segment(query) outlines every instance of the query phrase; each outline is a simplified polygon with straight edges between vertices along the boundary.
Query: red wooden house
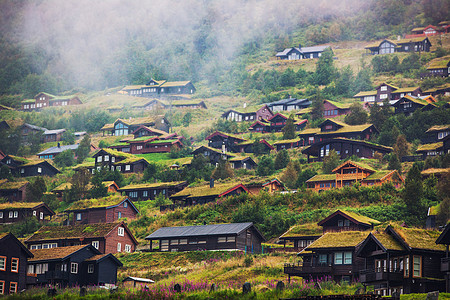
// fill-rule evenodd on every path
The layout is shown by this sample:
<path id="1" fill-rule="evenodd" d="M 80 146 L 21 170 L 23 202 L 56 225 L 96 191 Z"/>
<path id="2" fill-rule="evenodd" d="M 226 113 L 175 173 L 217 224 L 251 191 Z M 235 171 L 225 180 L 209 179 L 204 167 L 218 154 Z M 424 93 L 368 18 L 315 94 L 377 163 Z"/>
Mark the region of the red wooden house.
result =
<path id="1" fill-rule="evenodd" d="M 26 201 L 26 192 L 28 185 L 29 187 L 29 182 L 25 181 L 14 182 L 10 182 L 6 180 L 0 180 L 0 197 L 8 199 L 9 202 L 22 202 Z"/>
<path id="2" fill-rule="evenodd" d="M 331 118 L 343 115 L 347 115 L 350 111 L 350 109 L 351 103 L 341 103 L 334 101 L 328 100 L 324 100 L 323 103 L 323 116 L 326 118 Z"/>
<path id="3" fill-rule="evenodd" d="M 128 197 L 114 195 L 103 198 L 82 200 L 75 202 L 67 209 L 65 211 L 68 215 L 73 214 L 73 218 L 69 221 L 72 225 L 83 224 L 91 224 L 107 222 L 114 222 L 122 218 L 135 219 L 139 211 Z"/>
<path id="4" fill-rule="evenodd" d="M 405 96 L 410 96 L 419 97 L 424 94 L 420 87 L 408 87 L 400 88 L 388 83 L 382 83 L 377 87 L 375 91 L 366 91 L 360 92 L 352 97 L 364 102 L 382 102 L 386 99 L 389 101 L 397 100 Z"/>
<path id="5" fill-rule="evenodd" d="M 32 258 L 33 254 L 11 233 L 0 233 L 0 295 L 4 295 L 15 294 L 27 288 L 27 277 L 28 259 Z"/>
<path id="6" fill-rule="evenodd" d="M 95 169 L 107 168 L 113 171 L 116 170 L 123 173 L 139 173 L 144 172 L 145 169 L 149 164 L 147 160 L 143 158 L 135 156 L 132 154 L 119 151 L 111 149 L 106 148 L 100 150 L 92 155 L 95 161 L 95 164 L 92 170 L 93 173 Z"/>
<path id="7" fill-rule="evenodd" d="M 265 119 L 266 120 L 273 116 L 272 110 L 265 104 L 261 106 L 248 106 L 241 108 L 237 108 L 231 109 L 222 114 L 222 118 L 226 119 L 226 120 L 239 122 L 246 121 L 255 122 L 253 121 Z"/>
<path id="8" fill-rule="evenodd" d="M 39 110 L 42 108 L 54 106 L 80 105 L 82 103 L 78 96 L 73 95 L 67 96 L 58 96 L 52 95 L 48 93 L 41 92 L 36 95 L 33 99 L 26 99 L 21 102 L 22 108 L 23 111 Z"/>
<path id="9" fill-rule="evenodd" d="M 90 244 L 103 254 L 125 252 L 129 253 L 134 252 L 138 243 L 131 232 L 123 221 L 118 222 L 87 224 L 81 224 L 70 226 L 65 225 L 56 227 L 52 226 L 45 226 L 41 228 L 25 241 L 27 248 L 31 250 L 82 245 L 86 245 Z"/>
<path id="10" fill-rule="evenodd" d="M 43 202 L 15 202 L 11 203 L 0 203 L 0 223 L 6 224 L 20 222 L 32 217 L 34 217 L 40 221 L 45 221 L 55 215 L 55 212 L 50 208 Z"/>

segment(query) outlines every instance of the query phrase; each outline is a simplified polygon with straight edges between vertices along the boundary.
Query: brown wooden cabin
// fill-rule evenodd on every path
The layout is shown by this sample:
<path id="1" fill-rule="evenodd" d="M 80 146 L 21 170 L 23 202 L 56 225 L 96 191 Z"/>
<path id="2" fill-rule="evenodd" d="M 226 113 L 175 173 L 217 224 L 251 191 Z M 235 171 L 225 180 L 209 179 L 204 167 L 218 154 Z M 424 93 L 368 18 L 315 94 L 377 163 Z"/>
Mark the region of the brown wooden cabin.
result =
<path id="1" fill-rule="evenodd" d="M 450 59 L 447 55 L 444 59 L 440 58 L 435 59 L 431 61 L 430 62 L 427 67 L 428 76 L 435 76 L 444 77 L 444 78 L 449 76 L 450 64 Z"/>
<path id="2" fill-rule="evenodd" d="M 33 254 L 11 233 L 0 233 L 0 295 L 7 295 L 17 293 L 27 288 L 27 272 L 28 264 L 27 260 L 33 257 Z"/>
<path id="3" fill-rule="evenodd" d="M 249 190 L 241 183 L 234 182 L 220 183 L 215 183 L 213 179 L 208 183 L 193 187 L 188 187 L 177 193 L 171 196 L 170 199 L 178 206 L 188 206 L 207 203 L 215 201 L 220 198 L 237 195 L 243 192 L 249 193 Z"/>
<path id="4" fill-rule="evenodd" d="M 420 145 L 416 150 L 416 153 L 422 156 L 422 159 L 425 160 L 427 156 L 428 157 L 434 157 L 448 152 L 444 152 L 444 145 L 443 141 L 439 142 Z M 445 140 L 445 139 L 446 138 L 442 139 Z"/>
<path id="5" fill-rule="evenodd" d="M 188 185 L 186 181 L 178 181 L 176 182 L 169 182 L 147 183 L 130 185 L 120 188 L 119 191 L 125 194 L 133 201 L 142 200 L 154 200 L 157 196 L 161 194 L 166 198 L 168 198 L 182 190 Z"/>
<path id="6" fill-rule="evenodd" d="M 8 166 L 10 169 L 12 174 L 17 177 L 40 176 L 48 176 L 52 177 L 61 172 L 46 160 L 40 160 L 32 161 L 24 158 L 11 155 L 6 155 L 0 162 L 0 164 Z"/>
<path id="7" fill-rule="evenodd" d="M 368 232 L 356 231 L 344 231 L 335 233 L 327 232 L 304 249 L 299 255 L 304 259 L 295 264 L 285 264 L 284 269 L 284 273 L 288 275 L 288 280 L 290 281 L 291 276 L 298 276 L 308 280 L 332 280 L 338 282 L 344 281 L 351 282 L 358 280 L 359 276 L 359 270 L 363 269 L 364 260 L 356 256 L 356 252 L 360 243 L 367 237 Z"/>
<path id="8" fill-rule="evenodd" d="M 424 93 L 419 87 L 410 87 L 400 88 L 388 83 L 382 83 L 377 87 L 375 91 L 366 91 L 360 92 L 352 97 L 364 102 L 383 102 L 386 98 L 388 101 L 397 100 L 405 96 L 409 96 L 418 97 L 422 96 Z"/>
<path id="9" fill-rule="evenodd" d="M 194 226 L 172 227 L 164 227 L 157 230 L 144 239 L 150 241 L 150 251 L 153 251 L 153 242 L 156 241 L 160 244 L 158 251 L 162 252 L 212 250 L 240 250 L 249 253 L 262 253 L 262 248 L 261 243 L 266 240 L 252 222 L 247 223 L 238 223 Z"/>
<path id="10" fill-rule="evenodd" d="M 324 100 L 323 103 L 323 114 L 324 118 L 333 118 L 339 116 L 346 115 L 350 113 L 350 108 L 351 104 L 349 103 L 341 103 L 329 100 Z"/>
<path id="11" fill-rule="evenodd" d="M 62 184 L 53 189 L 51 192 L 54 193 L 59 201 L 63 201 L 62 200 L 64 193 L 72 188 L 72 183 L 68 182 L 66 182 Z M 107 193 L 117 193 L 119 188 L 117 184 L 113 181 L 103 181 L 102 183 L 107 189 Z M 92 184 L 90 183 L 86 186 L 88 188 L 88 192 L 92 187 Z M 83 198 L 87 195 L 82 195 L 82 199 Z"/>
<path id="12" fill-rule="evenodd" d="M 154 128 L 141 125 L 134 131 L 130 134 L 133 134 L 135 139 L 141 137 L 146 136 L 163 137 L 163 138 L 167 136 L 168 134 L 167 132 Z"/>
<path id="13" fill-rule="evenodd" d="M 252 180 L 243 183 L 244 185 L 247 189 L 250 194 L 257 195 L 259 194 L 261 190 L 263 190 L 271 194 L 276 192 L 285 191 L 286 189 L 285 185 L 278 179 L 276 178 L 270 179 L 270 180 L 262 178 L 262 181 L 259 177 L 257 180 Z"/>
<path id="14" fill-rule="evenodd" d="M 324 219 L 316 223 L 323 228 L 323 233 L 330 232 L 353 231 L 364 231 L 373 229 L 373 225 L 378 225 L 381 223 L 378 221 L 370 218 L 357 213 L 346 211 L 338 210 L 333 213 Z"/>
<path id="15" fill-rule="evenodd" d="M 258 168 L 257 167 L 257 164 L 251 157 L 247 156 L 237 156 L 229 159 L 230 165 L 231 163 L 231 168 L 236 169 L 249 169 L 249 170 Z"/>
<path id="16" fill-rule="evenodd" d="M 244 142 L 247 142 L 247 140 L 239 136 L 225 133 L 224 132 L 216 131 L 204 139 L 208 141 L 208 147 L 218 149 L 223 152 L 229 152 L 227 151 L 236 152 L 240 152 L 237 145 Z"/>
<path id="17" fill-rule="evenodd" d="M 150 279 L 129 276 L 122 281 L 124 287 L 131 288 L 143 288 L 149 284 L 155 283 L 154 282 L 154 281 Z"/>
<path id="18" fill-rule="evenodd" d="M 132 133 L 138 129 L 141 126 L 151 127 L 160 130 L 164 131 L 168 133 L 171 126 L 167 119 L 163 116 L 157 116 L 155 117 L 146 117 L 131 119 L 133 118 L 127 119 L 129 120 L 123 119 L 117 119 L 114 123 L 110 124 L 106 124 L 100 129 L 105 136 L 105 133 L 117 136 L 127 135 Z"/>
<path id="19" fill-rule="evenodd" d="M 263 119 L 259 120 L 258 120 L 251 125 L 248 130 L 254 132 L 262 133 L 266 133 L 270 132 L 270 123 L 267 121 Z"/>
<path id="20" fill-rule="evenodd" d="M 435 244 L 436 239 L 440 232 L 414 228 L 393 227 L 389 226 L 383 231 L 378 230 L 369 234 L 357 251 L 357 256 L 365 259 L 364 266 L 359 272 L 360 276 L 360 282 L 367 286 L 373 286 L 375 293 L 382 295 L 392 295 L 395 291 L 401 294 L 418 293 L 425 293 L 433 291 L 445 291 L 444 275 L 440 269 L 441 260 L 444 256 L 444 246 Z"/>
<path id="21" fill-rule="evenodd" d="M 441 264 L 440 271 L 444 273 L 445 283 L 445 290 L 448 294 L 450 291 L 450 249 L 449 251 L 450 243 L 450 226 L 448 223 L 436 241 L 437 244 L 440 244 L 445 246 L 445 255 L 446 256 L 441 259 Z"/>
<path id="22" fill-rule="evenodd" d="M 277 113 L 270 118 L 266 120 L 269 124 L 269 127 L 264 130 L 267 132 L 281 132 L 284 127 L 285 127 L 286 123 L 290 116 L 279 113 Z M 308 121 L 304 120 L 294 119 L 294 124 L 296 132 L 297 131 L 304 129 Z"/>
<path id="23" fill-rule="evenodd" d="M 100 168 L 104 167 L 109 169 L 113 171 L 116 170 L 122 173 L 142 173 L 149 165 L 148 161 L 143 158 L 135 156 L 131 154 L 111 149 L 105 148 L 100 150 L 92 155 L 95 161 L 94 169 L 91 169 L 93 174 L 95 169 L 99 170 Z"/>
<path id="24" fill-rule="evenodd" d="M 301 145 L 301 140 L 299 139 L 292 139 L 290 140 L 280 140 L 273 143 L 273 145 L 276 149 L 278 151 L 282 151 L 280 150 L 286 149 L 299 148 Z"/>
<path id="25" fill-rule="evenodd" d="M 428 105 L 428 103 L 420 98 L 416 98 L 411 96 L 403 96 L 396 102 L 392 105 L 395 109 L 395 114 L 398 114 L 402 113 L 408 116 L 418 109 L 421 109 Z"/>
<path id="26" fill-rule="evenodd" d="M 191 153 L 196 157 L 198 155 L 202 155 L 208 158 L 209 158 L 209 162 L 213 165 L 218 165 L 221 161 L 229 159 L 234 157 L 235 156 L 227 153 L 223 153 L 221 150 L 214 148 L 206 146 L 200 146 Z"/>
<path id="27" fill-rule="evenodd" d="M 5 179 L 6 180 L 0 180 L 0 198 L 4 198 L 8 200 L 8 202 L 22 202 L 26 201 L 26 195 L 27 187 L 29 186 L 29 182 L 27 181 L 14 182 L 10 182 Z"/>
<path id="28" fill-rule="evenodd" d="M 69 218 L 68 222 L 72 225 L 83 224 L 91 224 L 107 222 L 115 222 L 122 218 L 135 219 L 139 211 L 128 197 L 126 197 L 115 195 L 110 196 L 98 199 L 94 199 L 80 200 L 72 204 L 65 212 L 69 215 L 73 214 L 72 219 Z"/>
<path id="29" fill-rule="evenodd" d="M 34 257 L 28 261 L 28 275 L 36 278 L 36 285 L 44 286 L 49 285 L 62 287 L 89 286 L 103 286 L 107 284 L 116 284 L 117 280 L 117 268 L 124 265 L 110 253 L 106 254 L 102 254 L 90 244 L 88 245 L 82 245 L 44 249 L 30 250 Z"/>
<path id="30" fill-rule="evenodd" d="M 308 188 L 319 192 L 335 188 L 340 188 L 353 185 L 354 183 L 359 182 L 364 186 L 381 185 L 384 183 L 389 182 L 393 183 L 397 188 L 404 183 L 403 177 L 399 174 L 397 170 L 390 170 L 376 171 L 371 167 L 363 163 L 350 161 L 347 161 L 342 164 L 333 170 L 333 174 L 326 174 L 316 175 L 308 180 L 306 182 Z"/>
<path id="31" fill-rule="evenodd" d="M 137 85 L 125 86 L 120 92 L 131 96 L 140 97 L 161 97 L 165 95 L 187 94 L 191 94 L 195 93 L 196 89 L 191 81 L 176 81 L 158 80 L 150 79 L 148 83 L 144 85 Z"/>
<path id="32" fill-rule="evenodd" d="M 173 151 L 171 150 L 179 149 L 183 148 L 183 144 L 178 137 L 174 138 L 162 139 L 158 137 L 144 137 L 146 136 L 127 141 L 129 145 L 129 152 L 132 154 L 160 153 L 167 153 Z"/>
<path id="33" fill-rule="evenodd" d="M 420 36 L 418 37 L 414 37 L 397 40 L 388 40 L 386 39 L 380 42 L 376 42 L 365 47 L 367 53 L 373 55 L 384 54 L 388 54 L 396 52 L 429 52 L 431 47 L 431 43 L 427 36 Z"/>
<path id="34" fill-rule="evenodd" d="M 246 141 L 240 143 L 236 145 L 235 149 L 239 152 L 246 153 L 255 153 L 255 142 L 257 141 Z M 273 146 L 264 139 L 260 139 L 258 143 L 259 143 L 258 147 L 259 147 L 258 151 L 261 153 L 269 153 L 270 151 L 275 149 Z"/>
<path id="35" fill-rule="evenodd" d="M 289 229 L 289 230 L 279 237 L 279 241 L 283 244 L 283 249 L 287 250 L 291 249 L 298 252 L 304 249 L 311 244 L 320 237 L 322 236 L 323 232 L 323 228 L 315 223 L 310 223 L 306 224 L 296 225 Z M 289 247 L 285 247 L 287 243 Z M 288 244 L 292 244 L 292 248 L 290 245 Z"/>
<path id="36" fill-rule="evenodd" d="M 131 232 L 123 221 L 118 222 L 87 224 L 81 224 L 70 226 L 65 225 L 56 227 L 52 226 L 46 226 L 42 227 L 25 241 L 27 248 L 31 250 L 82 245 L 86 245 L 90 244 L 101 253 L 118 253 L 123 252 L 130 253 L 135 251 L 138 243 Z"/>
<path id="37" fill-rule="evenodd" d="M 0 204 L 0 224 L 7 224 L 19 222 L 23 221 L 29 218 L 34 217 L 38 220 L 44 222 L 51 218 L 56 213 L 43 202 L 14 202 L 10 203 L 6 202 Z"/>
<path id="38" fill-rule="evenodd" d="M 83 104 L 82 103 L 78 96 L 73 95 L 69 96 L 55 96 L 47 93 L 41 92 L 36 95 L 33 99 L 27 99 L 22 101 L 21 104 L 22 105 L 21 109 L 25 111 L 39 110 L 46 107 L 60 106 L 77 105 Z"/>
<path id="39" fill-rule="evenodd" d="M 266 120 L 274 115 L 271 109 L 265 104 L 261 106 L 255 105 L 257 106 L 249 106 L 242 108 L 237 108 L 231 109 L 222 114 L 222 118 L 231 121 L 241 122 L 246 121 L 252 122 L 263 119 Z"/>
<path id="40" fill-rule="evenodd" d="M 385 155 L 392 152 L 394 148 L 368 142 L 363 140 L 359 140 L 346 138 L 338 138 L 329 138 L 319 142 L 317 142 L 302 150 L 302 153 L 307 155 L 308 162 L 315 161 L 323 161 L 324 157 L 328 156 L 328 155 L 331 150 L 335 150 L 341 159 L 345 159 L 354 156 L 364 159 L 374 159 L 377 152 L 384 156 Z"/>
<path id="41" fill-rule="evenodd" d="M 378 134 L 378 130 L 372 124 L 354 125 L 348 125 L 342 122 L 335 120 L 327 119 L 319 125 L 318 128 L 309 128 L 302 131 L 298 135 L 302 141 L 302 146 L 311 145 L 315 143 L 323 141 L 327 139 L 336 138 L 344 138 L 360 140 L 369 140 L 374 134 Z"/>
<path id="42" fill-rule="evenodd" d="M 422 140 L 422 143 L 426 144 L 427 143 L 434 143 L 441 142 L 446 136 L 450 135 L 450 125 L 437 125 L 431 127 L 425 132 L 426 136 L 427 137 Z"/>

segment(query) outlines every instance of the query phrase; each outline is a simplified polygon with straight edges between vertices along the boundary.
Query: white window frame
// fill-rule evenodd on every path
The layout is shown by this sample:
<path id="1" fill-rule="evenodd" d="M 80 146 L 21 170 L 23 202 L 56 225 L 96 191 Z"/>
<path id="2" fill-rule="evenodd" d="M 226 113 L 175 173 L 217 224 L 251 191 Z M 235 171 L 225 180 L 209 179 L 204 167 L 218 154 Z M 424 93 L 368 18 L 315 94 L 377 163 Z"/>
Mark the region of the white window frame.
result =
<path id="1" fill-rule="evenodd" d="M 77 274 L 78 272 L 78 263 L 71 262 L 71 273 L 73 274 Z"/>
<path id="2" fill-rule="evenodd" d="M 125 227 L 119 227 L 118 230 L 118 236 L 124 236 L 124 231 L 125 233 L 124 228 Z"/>
<path id="3" fill-rule="evenodd" d="M 121 243 L 119 243 L 121 242 L 117 243 L 117 252 L 121 252 Z"/>
<path id="4" fill-rule="evenodd" d="M 40 220 L 43 220 L 44 218 L 44 213 L 42 212 L 40 212 L 40 217 L 39 215 Z"/>
<path id="5" fill-rule="evenodd" d="M 40 167 L 37 168 L 37 173 L 41 174 L 42 172 L 42 168 Z"/>
<path id="6" fill-rule="evenodd" d="M 125 171 L 130 171 L 131 170 L 131 166 L 129 165 L 125 165 Z"/>
<path id="7" fill-rule="evenodd" d="M 126 253 L 131 253 L 131 245 L 127 244 L 125 244 L 125 248 L 124 248 Z"/>
<path id="8" fill-rule="evenodd" d="M 76 215 L 76 219 L 77 221 L 81 221 L 82 219 L 82 214 L 81 213 L 77 213 Z"/>
<path id="9" fill-rule="evenodd" d="M 14 211 L 14 218 L 18 218 L 18 211 Z"/>
<path id="10" fill-rule="evenodd" d="M 94 248 L 98 250 L 99 248 L 99 241 L 92 241 L 92 243 L 91 243 Z"/>
<path id="11" fill-rule="evenodd" d="M 89 264 L 88 267 L 88 273 L 92 274 L 93 272 L 94 274 L 94 264 Z"/>

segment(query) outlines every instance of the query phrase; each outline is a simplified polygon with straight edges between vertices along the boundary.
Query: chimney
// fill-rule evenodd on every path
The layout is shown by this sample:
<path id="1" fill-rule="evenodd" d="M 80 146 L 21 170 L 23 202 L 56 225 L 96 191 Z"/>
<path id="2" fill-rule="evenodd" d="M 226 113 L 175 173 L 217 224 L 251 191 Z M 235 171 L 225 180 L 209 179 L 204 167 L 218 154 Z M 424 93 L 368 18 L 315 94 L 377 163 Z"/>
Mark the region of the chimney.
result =
<path id="1" fill-rule="evenodd" d="M 210 180 L 210 188 L 214 188 L 214 180 L 212 177 Z"/>

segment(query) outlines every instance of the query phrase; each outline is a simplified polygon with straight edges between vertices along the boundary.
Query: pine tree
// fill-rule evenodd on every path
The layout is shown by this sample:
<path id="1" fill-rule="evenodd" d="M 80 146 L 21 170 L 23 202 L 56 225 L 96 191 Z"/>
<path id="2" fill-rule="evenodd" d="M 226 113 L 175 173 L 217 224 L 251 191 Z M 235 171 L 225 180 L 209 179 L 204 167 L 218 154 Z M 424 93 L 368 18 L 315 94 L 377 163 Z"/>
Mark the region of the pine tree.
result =
<path id="1" fill-rule="evenodd" d="M 286 123 L 286 124 L 282 129 L 283 135 L 283 139 L 294 139 L 296 135 L 295 129 L 294 118 L 292 113 L 287 120 Z"/>
<path id="2" fill-rule="evenodd" d="M 38 176 L 34 181 L 29 184 L 26 190 L 26 197 L 28 202 L 40 202 L 43 196 L 44 192 L 48 191 L 47 190 L 46 184 L 44 179 L 40 176 Z"/>
<path id="3" fill-rule="evenodd" d="M 405 181 L 405 185 L 403 191 L 402 198 L 407 210 L 409 214 L 408 219 L 409 223 L 416 225 L 422 224 L 426 216 L 426 208 L 423 202 L 423 185 L 420 170 L 416 162 L 408 172 Z"/>
<path id="4" fill-rule="evenodd" d="M 402 169 L 401 164 L 399 160 L 398 155 L 396 153 L 392 153 L 390 156 L 389 164 L 388 165 L 388 169 L 391 170 L 397 170 L 400 174 Z"/>
<path id="5" fill-rule="evenodd" d="M 81 141 L 78 147 L 75 151 L 75 155 L 77 156 L 77 163 L 79 164 L 83 162 L 87 157 L 89 154 L 91 145 L 91 141 L 90 136 L 86 134 Z"/>
<path id="6" fill-rule="evenodd" d="M 320 89 L 316 89 L 315 95 L 312 97 L 311 98 L 311 103 L 312 101 L 311 108 L 312 106 L 311 115 L 312 120 L 318 120 L 323 118 L 324 103 L 323 105 L 323 103 L 324 99 L 320 91 Z"/>
<path id="7" fill-rule="evenodd" d="M 334 169 L 338 166 L 340 162 L 340 158 L 336 151 L 334 149 L 329 152 L 328 156 L 325 156 L 323 160 L 322 171 L 326 174 L 331 174 L 333 169 Z"/>
<path id="8" fill-rule="evenodd" d="M 336 70 L 334 66 L 333 58 L 333 54 L 330 48 L 327 48 L 326 50 L 322 52 L 322 54 L 319 58 L 316 65 L 316 70 L 315 74 L 316 82 L 319 85 L 327 85 L 332 82 L 335 76 L 336 72 Z"/>
<path id="9" fill-rule="evenodd" d="M 405 135 L 402 134 L 398 135 L 398 136 L 394 145 L 394 150 L 397 155 L 400 159 L 408 154 L 408 150 L 409 148 Z"/>
<path id="10" fill-rule="evenodd" d="M 345 116 L 345 123 L 349 124 L 350 125 L 359 125 L 367 123 L 368 115 L 360 103 L 356 102 L 350 106 L 350 112 L 349 114 Z"/>
<path id="11" fill-rule="evenodd" d="M 277 170 L 285 168 L 288 164 L 290 160 L 289 154 L 287 150 L 285 148 L 277 153 L 275 160 L 274 165 L 275 170 Z"/>

